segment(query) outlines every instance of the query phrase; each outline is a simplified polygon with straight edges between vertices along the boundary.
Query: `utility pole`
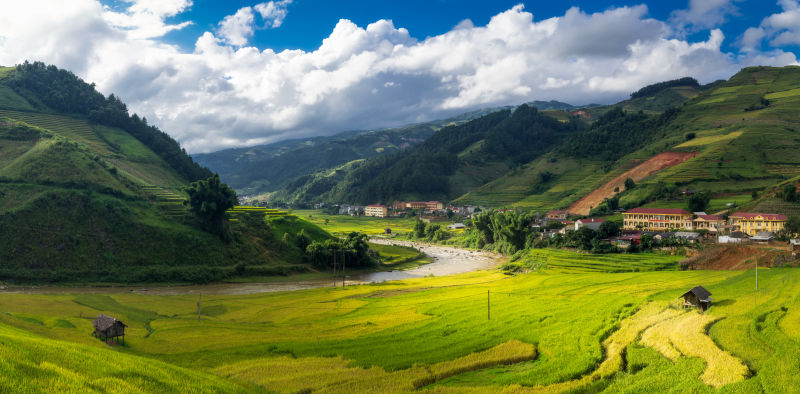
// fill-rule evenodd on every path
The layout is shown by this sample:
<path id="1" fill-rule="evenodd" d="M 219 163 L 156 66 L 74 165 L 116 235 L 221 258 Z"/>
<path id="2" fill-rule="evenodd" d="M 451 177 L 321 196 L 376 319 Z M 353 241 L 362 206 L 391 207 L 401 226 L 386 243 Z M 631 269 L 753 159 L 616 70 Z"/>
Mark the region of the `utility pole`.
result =
<path id="1" fill-rule="evenodd" d="M 756 292 L 758 289 L 758 261 L 756 258 L 755 264 L 756 288 Z"/>
<path id="2" fill-rule="evenodd" d="M 490 320 L 490 290 L 487 289 L 487 320 Z"/>
<path id="3" fill-rule="evenodd" d="M 343 252 L 342 259 L 342 287 L 344 290 L 345 286 L 345 277 L 346 255 L 344 251 L 341 252 Z"/>
<path id="4" fill-rule="evenodd" d="M 197 301 L 198 313 L 197 320 L 200 321 L 201 317 L 201 309 L 202 293 L 200 293 L 199 296 L 198 303 Z"/>
<path id="5" fill-rule="evenodd" d="M 334 249 L 333 260 L 333 287 L 336 288 L 336 253 Z"/>

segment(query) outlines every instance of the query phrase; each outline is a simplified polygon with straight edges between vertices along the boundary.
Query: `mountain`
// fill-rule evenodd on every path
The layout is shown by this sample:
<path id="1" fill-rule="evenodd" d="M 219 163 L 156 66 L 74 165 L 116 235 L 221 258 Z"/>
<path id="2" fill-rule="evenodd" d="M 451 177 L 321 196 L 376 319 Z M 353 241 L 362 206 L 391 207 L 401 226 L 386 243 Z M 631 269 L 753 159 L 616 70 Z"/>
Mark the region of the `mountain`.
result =
<path id="1" fill-rule="evenodd" d="M 728 80 L 702 85 L 688 78 L 652 85 L 635 92 L 630 99 L 611 106 L 586 108 L 590 124 L 584 124 L 563 111 L 540 111 L 534 117 L 527 106 L 521 108 L 519 122 L 510 122 L 517 114 L 510 111 L 485 116 L 460 126 L 442 129 L 424 143 L 405 152 L 348 164 L 340 168 L 296 179 L 274 195 L 274 201 L 297 202 L 321 201 L 371 203 L 406 198 L 439 198 L 460 203 L 498 207 L 511 206 L 537 210 L 564 208 L 582 216 L 606 206 L 606 199 L 617 196 L 622 207 L 645 205 L 669 207 L 685 207 L 684 192 L 709 192 L 713 208 L 718 211 L 732 204 L 758 210 L 800 212 L 795 205 L 777 199 L 777 189 L 800 179 L 800 120 L 793 116 L 800 107 L 800 67 L 754 67 L 744 69 Z M 529 134 L 532 129 L 545 124 L 543 117 L 558 118 L 564 129 L 553 127 L 540 129 L 538 134 Z M 625 191 L 624 182 L 629 177 L 638 185 Z M 493 134 L 502 122 L 504 133 Z"/>
<path id="2" fill-rule="evenodd" d="M 70 72 L 40 63 L 27 63 L 13 68 L 0 68 L 0 235 L 0 279 L 33 282 L 61 281 L 126 282 L 200 282 L 220 279 L 237 274 L 260 274 L 302 270 L 299 251 L 280 247 L 282 234 L 254 216 L 242 213 L 238 219 L 230 222 L 232 239 L 229 243 L 203 231 L 182 203 L 186 198 L 184 188 L 189 182 L 211 176 L 211 171 L 193 162 L 174 140 L 136 115 L 129 115 L 126 106 L 114 96 L 104 96 Z"/>
<path id="3" fill-rule="evenodd" d="M 457 125 L 503 108 L 487 108 L 466 113 L 447 119 L 421 123 L 401 127 L 367 131 L 347 131 L 335 135 L 285 141 L 272 144 L 243 148 L 228 149 L 211 153 L 196 154 L 192 157 L 199 163 L 212 169 L 227 183 L 241 195 L 250 196 L 272 191 L 279 189 L 296 177 L 322 170 L 331 169 L 352 161 L 396 152 L 413 146 L 425 140 L 443 127 L 450 125 Z M 556 102 L 552 105 L 569 105 Z"/>
<path id="4" fill-rule="evenodd" d="M 351 163 L 342 167 L 299 178 L 287 184 L 283 191 L 273 195 L 273 201 L 300 202 L 317 201 L 342 202 L 346 201 L 363 203 L 396 199 L 451 199 L 480 186 L 558 145 L 565 137 L 584 128 L 584 123 L 574 116 L 563 122 L 547 115 L 525 104 L 513 109 L 498 111 L 460 125 L 449 126 L 441 129 L 424 142 L 408 150 Z"/>
<path id="5" fill-rule="evenodd" d="M 679 106 L 658 115 L 626 112 L 620 115 L 618 104 L 614 118 L 599 121 L 590 129 L 539 159 L 525 165 L 516 173 L 510 173 L 459 198 L 459 202 L 500 206 L 508 205 L 538 210 L 565 208 L 576 214 L 588 214 L 602 205 L 605 199 L 618 196 L 620 206 L 629 208 L 646 204 L 659 207 L 684 207 L 683 192 L 711 192 L 714 211 L 726 210 L 729 202 L 748 209 L 790 213 L 800 212 L 795 204 L 783 202 L 775 197 L 777 188 L 787 184 L 796 184 L 800 173 L 800 119 L 793 116 L 800 107 L 800 67 L 753 67 L 742 70 L 727 81 L 715 83 L 703 89 Z M 551 175 L 549 183 L 541 184 L 536 193 L 513 193 L 537 184 L 536 175 L 546 172 Z M 637 183 L 634 189 L 626 190 L 623 184 L 628 177 Z M 751 195 L 755 192 L 759 197 L 753 201 Z"/>

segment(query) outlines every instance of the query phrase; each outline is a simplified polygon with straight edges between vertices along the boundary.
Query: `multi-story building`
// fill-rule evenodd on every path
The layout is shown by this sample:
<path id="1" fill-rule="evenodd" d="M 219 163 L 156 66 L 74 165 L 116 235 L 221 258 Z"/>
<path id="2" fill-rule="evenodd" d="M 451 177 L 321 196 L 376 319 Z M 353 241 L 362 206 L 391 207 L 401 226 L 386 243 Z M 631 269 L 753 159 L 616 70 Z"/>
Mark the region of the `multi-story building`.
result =
<path id="1" fill-rule="evenodd" d="M 388 207 L 378 204 L 370 205 L 365 207 L 364 211 L 364 215 L 367 216 L 380 217 L 384 217 L 388 216 Z"/>
<path id="2" fill-rule="evenodd" d="M 711 233 L 716 234 L 724 225 L 724 220 L 716 215 L 707 215 L 701 214 L 696 217 L 693 221 L 693 226 L 695 231 L 700 230 L 707 230 Z"/>
<path id="3" fill-rule="evenodd" d="M 692 214 L 682 209 L 660 208 L 634 208 L 623 213 L 623 230 L 664 231 L 692 230 Z"/>
<path id="4" fill-rule="evenodd" d="M 436 211 L 443 209 L 443 203 L 436 201 L 421 201 L 419 202 L 410 202 L 406 203 L 406 207 L 413 210 Z"/>
<path id="5" fill-rule="evenodd" d="M 737 212 L 730 215 L 729 219 L 732 231 L 740 231 L 750 236 L 754 236 L 759 232 L 770 232 L 775 233 L 784 229 L 787 221 L 787 216 L 780 214 L 757 213 Z"/>

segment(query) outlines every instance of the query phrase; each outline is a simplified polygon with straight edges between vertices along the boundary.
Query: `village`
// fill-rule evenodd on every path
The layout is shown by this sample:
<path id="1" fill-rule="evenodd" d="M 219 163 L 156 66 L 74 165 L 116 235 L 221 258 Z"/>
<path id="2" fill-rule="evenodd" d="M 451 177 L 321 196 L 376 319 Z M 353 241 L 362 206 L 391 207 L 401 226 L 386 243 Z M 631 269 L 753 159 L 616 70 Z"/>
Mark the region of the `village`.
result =
<path id="1" fill-rule="evenodd" d="M 611 244 L 622 249 L 641 245 L 643 237 L 662 242 L 670 240 L 684 244 L 710 243 L 725 244 L 788 242 L 793 255 L 800 251 L 800 239 L 790 237 L 787 227 L 788 217 L 779 213 L 737 212 L 724 216 L 699 212 L 691 212 L 678 208 L 653 208 L 639 207 L 628 210 L 617 210 L 623 221 L 618 222 L 619 234 L 605 239 Z M 438 201 L 418 201 L 408 202 L 395 200 L 391 205 L 375 204 L 363 206 L 344 204 L 336 206 L 338 214 L 343 215 L 385 218 L 415 216 L 425 223 L 446 222 L 454 222 L 446 227 L 451 230 L 458 230 L 471 227 L 471 216 L 491 208 L 468 205 L 460 206 L 448 205 Z M 585 227 L 598 232 L 602 224 L 612 219 L 600 217 L 584 217 L 572 214 L 567 210 L 551 210 L 544 214 L 536 214 L 529 227 L 540 233 L 542 238 L 551 238 Z M 508 212 L 512 209 L 494 209 L 498 212 Z M 325 208 L 322 203 L 314 208 Z"/>

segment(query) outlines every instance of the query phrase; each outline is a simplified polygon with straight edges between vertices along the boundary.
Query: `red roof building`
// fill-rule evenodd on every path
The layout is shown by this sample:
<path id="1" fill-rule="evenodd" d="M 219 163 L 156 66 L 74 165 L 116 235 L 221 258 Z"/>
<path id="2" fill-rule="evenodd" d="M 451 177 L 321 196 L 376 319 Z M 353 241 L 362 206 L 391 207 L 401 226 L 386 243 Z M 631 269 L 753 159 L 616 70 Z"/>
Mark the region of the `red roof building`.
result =
<path id="1" fill-rule="evenodd" d="M 665 231 L 692 230 L 692 214 L 682 209 L 668 208 L 646 208 L 640 207 L 623 212 L 623 229 L 628 230 Z"/>

